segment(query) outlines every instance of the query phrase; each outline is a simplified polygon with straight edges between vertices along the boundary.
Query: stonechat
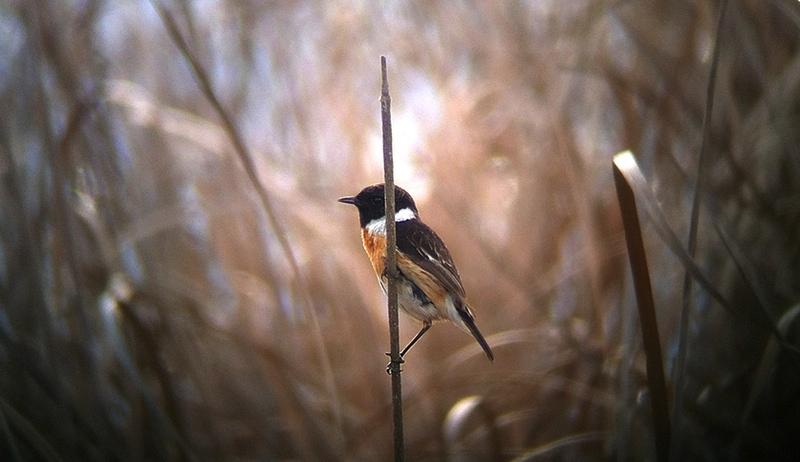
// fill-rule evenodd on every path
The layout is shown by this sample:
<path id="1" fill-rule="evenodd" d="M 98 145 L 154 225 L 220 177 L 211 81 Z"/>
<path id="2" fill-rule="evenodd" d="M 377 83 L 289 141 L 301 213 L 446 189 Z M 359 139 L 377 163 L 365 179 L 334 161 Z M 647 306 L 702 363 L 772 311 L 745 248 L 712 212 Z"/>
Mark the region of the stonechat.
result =
<path id="1" fill-rule="evenodd" d="M 450 321 L 474 337 L 490 360 L 494 359 L 493 352 L 475 324 L 475 317 L 466 299 L 465 290 L 449 251 L 439 236 L 428 226 L 420 220 L 418 211 L 412 196 L 400 187 L 395 187 L 396 230 L 398 281 L 398 305 L 405 313 L 422 322 L 422 328 L 399 354 L 402 358 L 428 330 L 434 321 Z M 355 196 L 339 198 L 339 202 L 355 205 L 359 212 L 362 242 L 382 289 L 387 291 L 387 277 L 384 270 L 386 251 L 386 223 L 383 184 L 376 184 L 365 188 Z"/>

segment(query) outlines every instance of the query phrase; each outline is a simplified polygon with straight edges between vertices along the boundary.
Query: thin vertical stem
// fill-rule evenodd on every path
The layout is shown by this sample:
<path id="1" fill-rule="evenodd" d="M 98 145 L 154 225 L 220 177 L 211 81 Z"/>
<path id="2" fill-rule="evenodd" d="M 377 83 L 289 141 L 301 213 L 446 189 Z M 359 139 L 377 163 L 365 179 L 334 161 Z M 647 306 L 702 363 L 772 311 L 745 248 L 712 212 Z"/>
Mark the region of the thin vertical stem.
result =
<path id="1" fill-rule="evenodd" d="M 394 445 L 395 462 L 404 461 L 401 373 L 400 366 L 402 362 L 399 345 L 399 329 L 396 278 L 397 280 L 396 253 L 395 199 L 394 190 L 391 118 L 390 106 L 391 100 L 389 94 L 386 61 L 385 56 L 381 56 L 381 71 L 382 77 L 381 106 L 382 121 L 385 204 L 386 228 L 387 237 L 385 271 L 387 278 L 388 312 L 390 336 L 390 366 L 392 397 Z"/>
<path id="2" fill-rule="evenodd" d="M 713 108 L 715 83 L 720 51 L 720 35 L 728 0 L 722 0 L 718 14 L 714 38 L 713 53 L 706 90 L 706 97 L 702 128 L 702 135 L 693 194 L 688 243 L 688 253 L 691 258 L 695 258 L 697 239 L 702 181 L 704 173 L 708 147 L 708 134 L 710 127 Z M 673 404 L 672 417 L 673 421 L 672 462 L 682 460 L 682 447 L 681 443 L 685 373 L 685 365 L 688 352 L 688 329 L 692 308 L 692 278 L 687 269 L 684 276 L 682 306 L 679 328 L 678 351 L 674 368 L 675 399 Z"/>

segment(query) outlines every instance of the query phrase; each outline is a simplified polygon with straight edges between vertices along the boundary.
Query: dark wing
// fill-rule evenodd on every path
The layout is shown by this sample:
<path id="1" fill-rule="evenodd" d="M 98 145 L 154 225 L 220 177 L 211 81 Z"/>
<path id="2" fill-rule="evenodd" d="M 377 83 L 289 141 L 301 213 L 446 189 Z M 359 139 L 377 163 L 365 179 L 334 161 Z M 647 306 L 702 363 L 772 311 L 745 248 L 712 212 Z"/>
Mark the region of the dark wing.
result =
<path id="1" fill-rule="evenodd" d="M 449 293 L 458 295 L 463 299 L 466 295 L 459 275 L 448 249 L 436 233 L 428 226 L 417 220 L 407 220 L 396 223 L 398 249 L 415 263 L 438 280 Z"/>

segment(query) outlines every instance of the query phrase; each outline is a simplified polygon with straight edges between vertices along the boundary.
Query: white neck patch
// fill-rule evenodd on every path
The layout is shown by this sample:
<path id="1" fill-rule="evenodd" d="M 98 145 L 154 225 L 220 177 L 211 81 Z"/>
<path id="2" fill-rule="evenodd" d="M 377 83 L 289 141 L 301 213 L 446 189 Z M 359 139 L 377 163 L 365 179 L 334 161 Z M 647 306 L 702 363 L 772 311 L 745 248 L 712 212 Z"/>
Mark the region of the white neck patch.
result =
<path id="1" fill-rule="evenodd" d="M 372 235 L 386 235 L 386 218 L 384 215 L 383 217 L 369 221 L 365 227 L 365 229 Z M 412 209 L 408 208 L 403 208 L 395 213 L 395 223 L 399 222 L 416 219 L 416 215 Z"/>

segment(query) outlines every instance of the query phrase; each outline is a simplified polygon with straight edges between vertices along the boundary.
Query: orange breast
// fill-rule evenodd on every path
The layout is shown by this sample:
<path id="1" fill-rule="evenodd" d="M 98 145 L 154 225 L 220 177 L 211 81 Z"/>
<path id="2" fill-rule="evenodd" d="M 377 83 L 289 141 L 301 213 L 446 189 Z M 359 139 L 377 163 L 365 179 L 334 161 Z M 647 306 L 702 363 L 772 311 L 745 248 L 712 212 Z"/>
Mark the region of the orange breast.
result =
<path id="1" fill-rule="evenodd" d="M 384 263 L 386 251 L 386 240 L 385 236 L 377 236 L 369 234 L 367 231 L 362 229 L 362 242 L 365 250 L 369 258 L 375 272 L 379 277 L 383 274 L 384 268 Z"/>
<path id="2" fill-rule="evenodd" d="M 398 268 L 403 274 L 407 278 L 423 291 L 427 297 L 431 300 L 442 317 L 445 310 L 444 304 L 445 304 L 446 291 L 438 284 L 433 276 L 423 270 L 417 265 L 411 262 L 411 260 L 398 252 L 397 257 L 397 262 Z M 369 234 L 366 230 L 362 230 L 362 243 L 376 274 L 379 278 L 383 273 L 385 264 L 386 242 L 385 236 L 378 236 Z"/>

